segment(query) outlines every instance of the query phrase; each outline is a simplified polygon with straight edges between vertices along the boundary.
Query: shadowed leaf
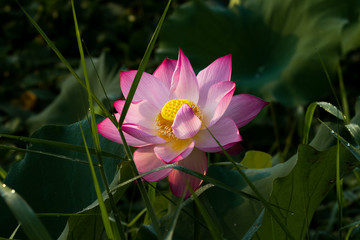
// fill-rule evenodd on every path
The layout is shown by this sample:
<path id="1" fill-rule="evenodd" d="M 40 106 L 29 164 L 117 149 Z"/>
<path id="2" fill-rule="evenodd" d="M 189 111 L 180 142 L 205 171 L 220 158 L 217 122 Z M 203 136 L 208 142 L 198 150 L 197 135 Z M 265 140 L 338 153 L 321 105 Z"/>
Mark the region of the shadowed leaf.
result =
<path id="1" fill-rule="evenodd" d="M 91 204 L 96 198 L 90 170 L 88 165 L 76 162 L 38 154 L 27 153 L 24 159 L 13 165 L 5 178 L 4 183 L 13 188 L 26 200 L 36 213 L 74 213 L 79 211 Z M 76 123 L 68 126 L 47 126 L 34 133 L 32 137 L 65 142 L 78 145 L 83 144 L 79 128 L 79 124 Z M 11 229 L 16 228 L 16 222 L 9 211 L 2 202 L 0 204 L 0 226 L 0 236 L 6 236 L 11 234 Z M 66 156 L 76 159 L 86 159 L 86 154 L 79 152 L 75 152 L 45 145 L 39 143 L 35 143 L 28 149 L 43 151 Z M 44 217 L 44 224 L 55 239 L 60 234 L 66 223 L 66 218 L 58 217 Z M 103 150 L 123 155 L 122 147 L 121 145 L 110 141 L 100 136 L 100 142 Z M 104 157 L 104 166 L 108 179 L 113 179 L 117 166 L 118 160 L 106 157 Z M 81 121 L 87 141 L 91 147 L 92 138 L 87 120 Z M 103 118 L 97 116 L 97 122 L 101 121 Z M 101 177 L 97 170 L 97 178 Z M 100 184 L 103 191 L 103 183 Z"/>

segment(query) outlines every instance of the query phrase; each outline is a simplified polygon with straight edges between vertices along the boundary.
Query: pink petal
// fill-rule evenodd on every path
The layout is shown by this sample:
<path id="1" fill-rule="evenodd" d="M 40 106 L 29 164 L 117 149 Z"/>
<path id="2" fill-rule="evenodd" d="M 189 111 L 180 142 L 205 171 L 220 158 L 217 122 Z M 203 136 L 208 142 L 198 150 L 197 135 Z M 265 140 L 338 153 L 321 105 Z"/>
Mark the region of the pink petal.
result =
<path id="1" fill-rule="evenodd" d="M 119 101 L 115 101 L 114 104 L 115 109 L 120 115 L 125 104 L 125 100 L 117 100 Z"/>
<path id="2" fill-rule="evenodd" d="M 121 128 L 124 132 L 135 138 L 140 140 L 141 141 L 151 144 L 161 144 L 166 142 L 166 140 L 156 135 L 152 134 L 150 129 L 146 129 L 146 128 L 139 125 L 129 123 L 125 123 Z"/>
<path id="3" fill-rule="evenodd" d="M 224 81 L 230 81 L 231 76 L 232 62 L 232 57 L 230 54 L 223 57 L 217 59 L 206 68 L 199 72 L 197 76 L 197 77 L 199 84 L 199 89 L 200 95 L 198 105 L 202 106 L 203 105 L 204 105 L 207 99 L 209 89 L 213 84 Z"/>
<path id="4" fill-rule="evenodd" d="M 180 48 L 179 51 L 179 55 L 177 63 L 172 79 L 171 88 L 170 88 L 172 96 L 169 98 L 176 99 L 186 99 L 196 104 L 197 104 L 199 97 L 199 86 L 195 74 L 191 65 L 188 59 L 184 54 Z"/>
<path id="5" fill-rule="evenodd" d="M 206 104 L 203 109 L 203 111 L 205 122 L 204 124 L 208 127 L 210 127 L 220 119 L 226 110 L 233 96 L 235 90 L 236 84 L 231 81 L 225 81 L 213 84 L 209 89 L 209 94 L 207 99 Z"/>
<path id="6" fill-rule="evenodd" d="M 136 102 L 132 102 L 129 109 L 125 119 L 125 123 L 130 123 L 139 125 L 150 129 L 154 129 L 155 127 L 155 123 L 157 116 L 158 115 L 160 111 L 152 104 L 145 100 L 141 100 L 143 101 Z M 122 112 L 123 107 L 125 103 L 125 100 L 119 100 L 114 102 L 114 106 L 116 110 L 120 113 Z"/>
<path id="7" fill-rule="evenodd" d="M 155 71 L 154 70 L 153 76 L 162 81 L 165 86 L 166 86 L 169 90 L 171 85 L 171 81 L 177 62 L 177 60 L 174 60 L 166 58 L 165 59 Z"/>
<path id="8" fill-rule="evenodd" d="M 195 115 L 191 107 L 187 104 L 183 104 L 176 114 L 173 124 L 172 123 L 172 128 L 175 135 L 178 139 L 185 139 L 193 137 L 198 132 L 201 127 L 202 123 L 200 119 Z"/>
<path id="9" fill-rule="evenodd" d="M 234 143 L 238 142 L 242 140 L 237 127 L 233 120 L 229 118 L 222 118 L 209 129 L 214 136 L 220 143 L 225 149 L 226 149 L 234 145 Z M 205 130 L 200 130 L 194 139 L 195 139 L 195 144 L 196 148 L 206 152 L 217 152 L 222 150 L 208 131 L 207 129 L 203 129 Z"/>
<path id="10" fill-rule="evenodd" d="M 145 147 L 139 148 L 134 152 L 133 156 L 135 164 L 139 173 L 141 174 L 156 168 L 166 165 L 164 162 L 159 159 L 158 159 L 154 153 L 154 146 L 149 146 Z M 170 168 L 169 169 L 165 169 L 161 170 L 148 174 L 143 177 L 146 181 L 151 182 L 158 181 L 169 175 L 169 173 L 174 169 Z"/>
<path id="11" fill-rule="evenodd" d="M 190 196 L 190 192 L 187 189 L 188 184 L 195 192 L 199 188 L 203 180 L 175 169 L 169 174 L 169 182 L 170 188 L 173 194 L 178 197 L 181 197 L 184 191 L 187 190 L 187 192 L 184 197 L 187 198 Z M 205 153 L 199 150 L 194 149 L 192 153 L 186 158 L 181 161 L 177 162 L 177 164 L 202 174 L 205 175 L 207 171 L 208 165 L 208 161 Z"/>
<path id="12" fill-rule="evenodd" d="M 246 94 L 242 94 L 238 95 L 234 95 L 227 109 L 223 115 L 223 117 L 228 117 L 234 120 L 234 121 L 238 127 L 241 127 L 245 125 L 255 118 L 257 114 L 261 111 L 262 108 L 269 104 L 269 103 L 259 98 L 252 95 Z"/>
<path id="13" fill-rule="evenodd" d="M 106 118 L 101 122 L 97 125 L 98 133 L 110 140 L 121 144 L 123 143 L 121 139 L 120 134 L 117 128 L 110 120 L 111 119 Z M 148 143 L 135 138 L 125 133 L 124 132 L 124 136 L 127 142 L 130 146 L 139 147 L 145 146 L 149 144 Z M 120 116 L 120 114 L 115 114 L 116 119 L 119 120 Z"/>
<path id="14" fill-rule="evenodd" d="M 150 74 L 143 72 L 141 79 L 137 88 L 134 96 L 133 101 L 147 100 L 160 110 L 163 106 L 168 100 L 169 94 L 169 90 L 161 81 Z M 125 71 L 120 73 L 120 77 L 121 79 L 120 83 L 121 85 L 121 89 L 126 99 L 127 98 L 130 88 L 136 75 L 137 71 Z"/>
<path id="15" fill-rule="evenodd" d="M 154 147 L 154 151 L 157 157 L 166 163 L 172 163 L 176 162 L 185 158 L 193 151 L 194 147 L 194 141 L 190 139 L 175 139 L 166 143 L 157 145 Z"/>

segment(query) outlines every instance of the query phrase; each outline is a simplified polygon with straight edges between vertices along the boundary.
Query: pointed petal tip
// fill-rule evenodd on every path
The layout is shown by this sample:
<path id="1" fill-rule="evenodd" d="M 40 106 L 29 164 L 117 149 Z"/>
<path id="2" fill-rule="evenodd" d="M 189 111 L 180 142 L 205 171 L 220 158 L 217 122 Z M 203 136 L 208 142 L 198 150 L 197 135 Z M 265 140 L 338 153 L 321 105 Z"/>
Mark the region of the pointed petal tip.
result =
<path id="1" fill-rule="evenodd" d="M 116 111 L 121 114 L 123 108 L 125 104 L 125 100 L 118 100 L 113 103 L 113 104 Z"/>
<path id="2" fill-rule="evenodd" d="M 111 121 L 109 118 L 105 118 L 104 120 L 97 124 L 97 130 L 99 134 L 108 139 L 115 142 L 122 144 L 122 141 L 119 133 L 116 127 Z M 116 115 L 118 115 L 117 117 L 120 115 L 118 114 Z"/>
<path id="3" fill-rule="evenodd" d="M 232 97 L 231 101 L 228 107 L 223 115 L 223 117 L 228 117 L 234 120 L 236 124 L 239 128 L 245 125 L 255 118 L 262 109 L 270 103 L 255 96 L 248 94 L 240 94 Z M 241 111 L 238 110 L 241 109 Z"/>
<path id="4" fill-rule="evenodd" d="M 144 71 L 139 82 L 134 96 L 132 101 L 146 100 L 150 102 L 155 106 L 160 109 L 161 109 L 164 104 L 168 101 L 169 92 L 169 88 L 160 80 L 154 76 Z M 121 79 L 120 86 L 121 84 L 121 89 L 125 98 L 127 98 L 136 75 L 138 71 L 134 70 L 130 70 L 132 71 L 127 71 L 121 72 Z"/>
<path id="5" fill-rule="evenodd" d="M 179 51 L 178 60 L 172 77 L 170 90 L 171 98 L 175 98 L 186 99 L 193 102 L 193 103 L 197 104 L 199 99 L 199 84 L 193 69 L 189 60 L 180 48 Z"/>

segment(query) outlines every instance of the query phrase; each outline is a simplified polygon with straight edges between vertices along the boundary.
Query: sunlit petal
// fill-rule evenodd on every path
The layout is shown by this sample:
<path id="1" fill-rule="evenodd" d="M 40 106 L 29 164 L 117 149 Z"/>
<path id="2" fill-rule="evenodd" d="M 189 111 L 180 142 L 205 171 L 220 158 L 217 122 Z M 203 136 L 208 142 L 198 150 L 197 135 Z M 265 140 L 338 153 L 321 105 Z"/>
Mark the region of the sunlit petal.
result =
<path id="1" fill-rule="evenodd" d="M 199 83 L 199 93 L 200 93 L 198 105 L 202 106 L 204 105 L 208 97 L 209 89 L 213 84 L 218 83 L 224 81 L 230 81 L 231 76 L 232 62 L 231 58 L 232 58 L 231 54 L 230 54 L 223 57 L 217 59 L 206 68 L 200 71 L 197 76 L 197 79 Z"/>
<path id="2" fill-rule="evenodd" d="M 162 144 L 156 145 L 154 149 L 156 156 L 166 163 L 172 163 L 176 162 L 185 158 L 193 151 L 194 147 L 194 141 L 190 139 L 178 139 Z"/>
<path id="3" fill-rule="evenodd" d="M 228 117 L 234 120 L 234 121 L 238 127 L 241 127 L 245 125 L 255 118 L 262 108 L 269 104 L 269 103 L 259 98 L 252 95 L 246 94 L 239 94 L 241 95 L 236 95 L 232 98 L 230 103 L 227 109 L 223 115 L 223 117 Z"/>
<path id="4" fill-rule="evenodd" d="M 184 54 L 180 48 L 179 52 L 179 56 L 175 70 L 172 78 L 171 89 L 171 94 L 170 98 L 186 99 L 196 104 L 197 104 L 199 97 L 199 88 L 197 80 L 195 74 L 191 65 L 188 59 Z"/>
<path id="5" fill-rule="evenodd" d="M 177 62 L 177 60 L 173 60 L 168 58 L 165 58 L 165 59 L 155 71 L 154 70 L 153 76 L 163 82 L 163 84 L 168 88 L 166 89 L 170 89 L 171 85 L 171 82 L 173 74 L 174 73 Z"/>
<path id="6" fill-rule="evenodd" d="M 160 110 L 164 104 L 168 101 L 169 93 L 169 89 L 163 84 L 164 83 L 152 75 L 144 72 L 142 75 L 141 79 L 137 88 L 134 96 L 133 101 L 147 100 Z M 126 99 L 130 89 L 136 75 L 137 71 L 125 71 L 120 73 L 121 83 L 121 89 Z"/>
<path id="7" fill-rule="evenodd" d="M 202 124 L 201 120 L 196 116 L 190 106 L 186 104 L 183 104 L 183 105 L 179 110 L 176 115 L 173 123 L 172 128 L 176 137 L 179 139 L 185 139 L 190 138 L 196 135 L 196 134 L 199 130 Z"/>
<path id="8" fill-rule="evenodd" d="M 167 164 L 157 158 L 154 152 L 154 146 L 146 146 L 148 147 L 139 148 L 134 152 L 133 156 L 135 164 L 139 173 L 140 174 L 141 174 L 159 167 L 166 165 Z M 173 169 L 170 168 L 161 170 L 148 174 L 143 177 L 146 181 L 152 182 L 154 181 L 158 181 L 167 176 Z"/>
<path id="9" fill-rule="evenodd" d="M 233 146 L 237 142 L 242 140 L 237 127 L 233 120 L 229 118 L 222 118 L 215 124 L 209 128 L 210 131 L 225 149 Z M 215 140 L 211 135 L 207 129 L 199 131 L 195 138 L 195 144 L 196 148 L 206 152 L 215 152 L 222 151 L 218 144 Z"/>
<path id="10" fill-rule="evenodd" d="M 110 140 L 121 144 L 123 143 L 121 138 L 120 135 L 119 131 L 115 125 L 111 122 L 109 118 L 106 118 L 101 122 L 97 125 L 98 133 Z M 124 133 L 125 138 L 128 144 L 135 147 L 140 147 L 145 146 L 150 144 L 148 143 L 138 139 L 131 136 L 126 133 Z M 119 120 L 120 116 L 120 114 L 115 114 L 116 119 Z"/>
<path id="11" fill-rule="evenodd" d="M 184 191 L 187 190 L 186 195 L 185 193 L 185 198 L 189 197 L 190 193 L 187 189 L 187 186 L 191 187 L 193 191 L 197 190 L 201 184 L 203 180 L 178 170 L 174 169 L 169 175 L 169 182 L 170 188 L 172 192 L 175 196 L 181 197 Z M 194 171 L 205 175 L 207 170 L 208 165 L 208 161 L 205 153 L 199 150 L 194 149 L 190 155 L 186 158 L 176 163 L 177 164 Z"/>

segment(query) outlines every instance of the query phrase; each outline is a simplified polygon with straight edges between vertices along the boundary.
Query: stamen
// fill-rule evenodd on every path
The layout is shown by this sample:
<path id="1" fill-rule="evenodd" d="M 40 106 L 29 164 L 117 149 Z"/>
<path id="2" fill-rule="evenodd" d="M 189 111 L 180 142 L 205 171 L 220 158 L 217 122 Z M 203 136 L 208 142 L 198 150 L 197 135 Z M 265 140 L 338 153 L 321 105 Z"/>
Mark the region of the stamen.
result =
<path id="1" fill-rule="evenodd" d="M 202 121 L 203 121 L 203 115 L 200 110 L 198 106 L 188 100 L 184 99 L 175 99 L 168 101 L 163 107 L 161 111 L 158 115 L 155 122 L 157 129 L 157 135 L 161 137 L 167 141 L 176 140 L 176 136 L 173 132 L 172 125 L 176 115 L 178 111 L 181 107 L 184 104 L 188 104 L 192 109 L 195 115 Z"/>
<path id="2" fill-rule="evenodd" d="M 173 121 L 179 109 L 180 109 L 183 104 L 188 104 L 190 107 L 191 103 L 191 102 L 185 99 L 175 99 L 168 101 L 163 107 L 161 111 L 161 116 L 165 119 L 171 121 Z"/>

